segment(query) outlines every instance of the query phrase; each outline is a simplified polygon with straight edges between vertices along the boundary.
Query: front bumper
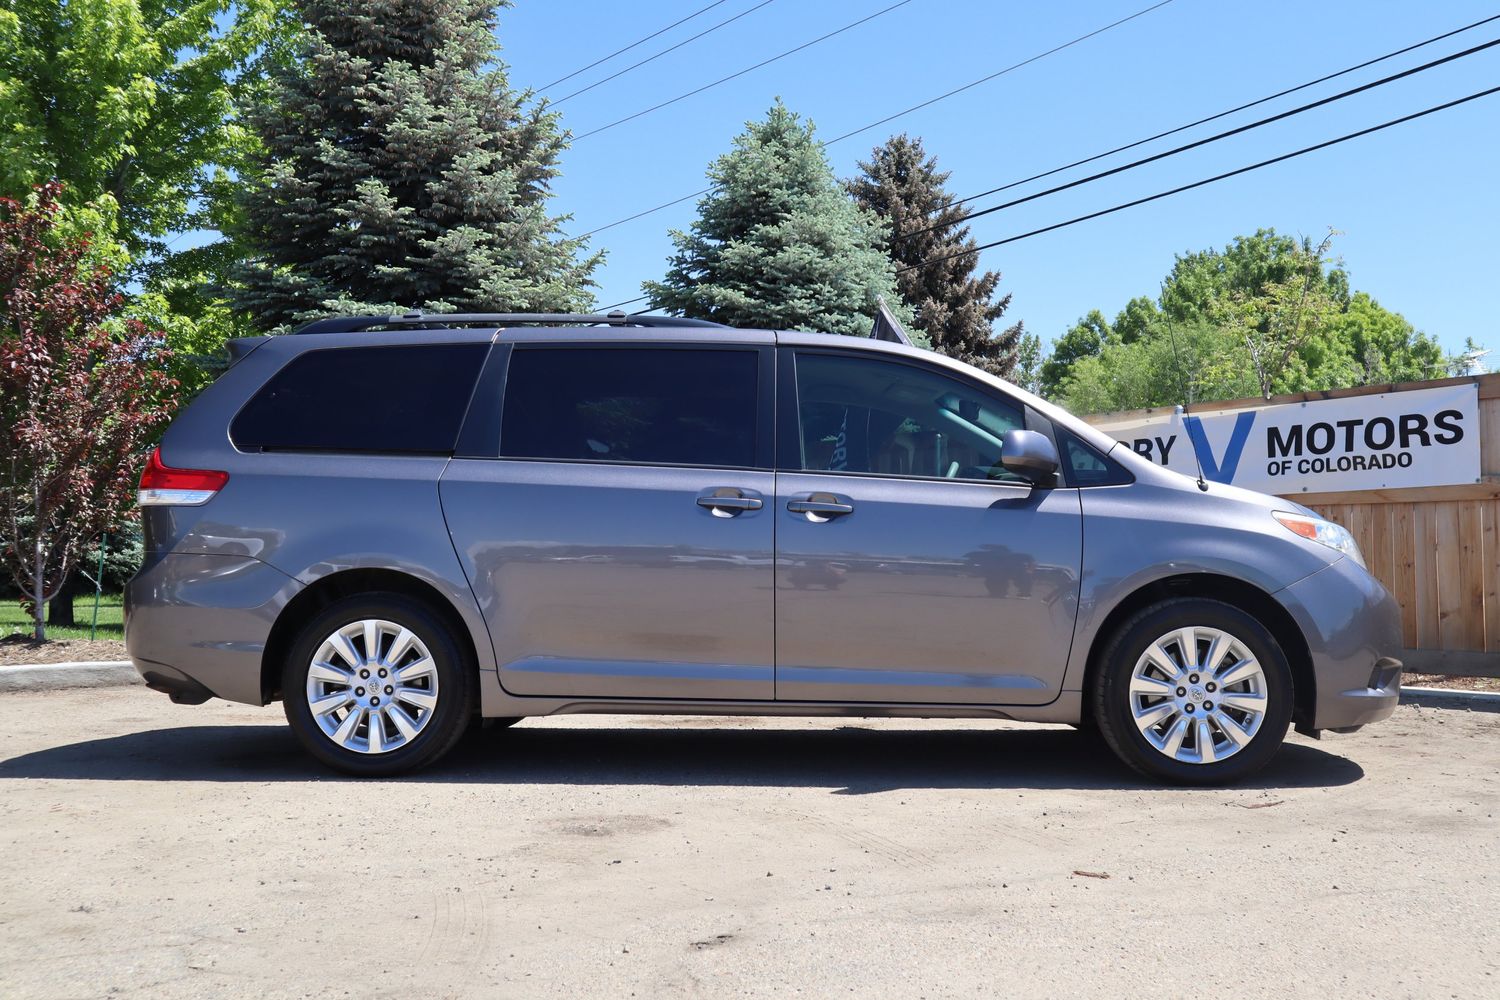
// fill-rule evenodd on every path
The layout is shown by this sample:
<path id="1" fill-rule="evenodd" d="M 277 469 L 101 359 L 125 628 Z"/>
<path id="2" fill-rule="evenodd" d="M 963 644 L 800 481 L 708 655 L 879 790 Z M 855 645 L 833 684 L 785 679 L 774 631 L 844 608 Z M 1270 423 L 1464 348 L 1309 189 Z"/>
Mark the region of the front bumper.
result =
<path id="1" fill-rule="evenodd" d="M 1299 729 L 1347 730 L 1388 718 L 1399 702 L 1402 662 L 1393 656 L 1402 648 L 1399 607 L 1387 590 L 1358 564 L 1346 557 L 1284 589 L 1276 595 L 1296 621 L 1307 642 L 1317 685 L 1310 704 L 1299 696 Z"/>
<path id="2" fill-rule="evenodd" d="M 277 616 L 302 585 L 259 559 L 247 556 L 198 553 L 167 553 L 150 556 L 140 572 L 127 584 L 124 597 L 126 649 L 129 657 L 150 688 L 169 694 L 175 702 L 197 704 L 211 697 L 258 705 L 266 703 L 261 681 L 264 647 Z"/>

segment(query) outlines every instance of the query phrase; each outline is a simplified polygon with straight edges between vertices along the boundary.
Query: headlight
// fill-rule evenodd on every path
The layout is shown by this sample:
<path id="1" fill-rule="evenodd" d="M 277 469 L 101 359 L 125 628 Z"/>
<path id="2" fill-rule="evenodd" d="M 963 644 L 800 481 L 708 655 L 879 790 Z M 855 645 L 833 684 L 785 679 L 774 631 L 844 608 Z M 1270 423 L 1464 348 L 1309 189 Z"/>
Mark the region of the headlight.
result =
<path id="1" fill-rule="evenodd" d="M 1351 533 L 1341 525 L 1319 518 L 1290 512 L 1276 511 L 1273 515 L 1280 523 L 1295 534 L 1339 551 L 1356 562 L 1363 568 L 1367 568 L 1361 552 Z"/>

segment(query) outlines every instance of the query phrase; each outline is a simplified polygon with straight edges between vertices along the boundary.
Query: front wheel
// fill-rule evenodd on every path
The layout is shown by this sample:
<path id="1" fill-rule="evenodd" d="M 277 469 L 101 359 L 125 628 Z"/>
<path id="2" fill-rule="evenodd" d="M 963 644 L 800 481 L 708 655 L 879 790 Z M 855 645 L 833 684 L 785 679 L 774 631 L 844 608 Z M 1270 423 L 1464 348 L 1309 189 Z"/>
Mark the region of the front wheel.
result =
<path id="1" fill-rule="evenodd" d="M 374 593 L 347 598 L 332 604 L 308 623 L 295 641 L 283 670 L 282 689 L 286 718 L 305 748 L 322 762 L 351 774 L 374 777 L 408 772 L 431 763 L 450 750 L 465 731 L 474 706 L 475 673 L 445 623 L 424 604 L 402 595 Z"/>
<path id="2" fill-rule="evenodd" d="M 1131 767 L 1148 776 L 1181 784 L 1209 785 L 1239 781 L 1266 765 L 1283 742 L 1291 719 L 1293 696 L 1291 672 L 1284 653 L 1265 625 L 1237 607 L 1215 600 L 1184 598 L 1164 601 L 1133 615 L 1107 642 L 1093 686 L 1093 709 L 1100 731 L 1114 752 Z"/>

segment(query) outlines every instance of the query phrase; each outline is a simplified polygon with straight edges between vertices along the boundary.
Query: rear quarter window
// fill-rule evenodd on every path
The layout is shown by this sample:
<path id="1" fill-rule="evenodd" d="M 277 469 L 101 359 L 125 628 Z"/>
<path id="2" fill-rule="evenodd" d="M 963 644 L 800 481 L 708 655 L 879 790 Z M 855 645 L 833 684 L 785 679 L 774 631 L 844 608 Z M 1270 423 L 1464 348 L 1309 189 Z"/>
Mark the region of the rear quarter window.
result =
<path id="1" fill-rule="evenodd" d="M 290 450 L 380 453 L 451 453 L 481 366 L 490 345 L 475 343 L 326 349 L 308 352 L 293 359 L 259 390 L 232 421 L 229 435 L 236 446 L 243 450 Z"/>

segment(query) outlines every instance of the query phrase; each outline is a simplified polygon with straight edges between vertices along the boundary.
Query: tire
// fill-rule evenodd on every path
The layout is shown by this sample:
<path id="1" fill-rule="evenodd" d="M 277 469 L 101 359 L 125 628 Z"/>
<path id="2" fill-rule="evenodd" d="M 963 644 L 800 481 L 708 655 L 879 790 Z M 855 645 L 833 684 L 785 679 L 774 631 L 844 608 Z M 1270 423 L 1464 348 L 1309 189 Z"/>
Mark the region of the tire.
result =
<path id="1" fill-rule="evenodd" d="M 282 672 L 283 703 L 288 722 L 307 752 L 329 766 L 355 776 L 385 776 L 411 772 L 431 764 L 452 749 L 467 729 L 476 701 L 476 670 L 446 624 L 427 604 L 396 593 L 368 593 L 339 600 L 312 619 L 295 639 Z M 372 624 L 377 654 L 373 659 L 366 654 Z M 370 725 L 378 717 L 378 734 Z"/>
<path id="2" fill-rule="evenodd" d="M 1157 603 L 1131 616 L 1106 642 L 1091 691 L 1093 716 L 1106 743 L 1128 766 L 1153 779 L 1181 785 L 1218 785 L 1240 781 L 1259 770 L 1273 757 L 1285 739 L 1294 703 L 1292 673 L 1280 645 L 1260 621 L 1237 607 L 1214 599 L 1180 598 Z M 1194 663 L 1186 663 L 1182 650 L 1191 642 Z"/>

